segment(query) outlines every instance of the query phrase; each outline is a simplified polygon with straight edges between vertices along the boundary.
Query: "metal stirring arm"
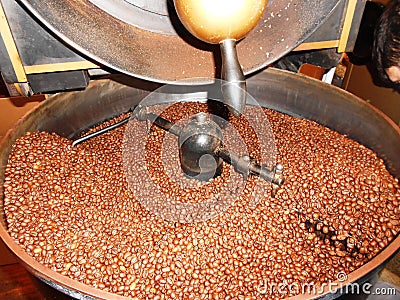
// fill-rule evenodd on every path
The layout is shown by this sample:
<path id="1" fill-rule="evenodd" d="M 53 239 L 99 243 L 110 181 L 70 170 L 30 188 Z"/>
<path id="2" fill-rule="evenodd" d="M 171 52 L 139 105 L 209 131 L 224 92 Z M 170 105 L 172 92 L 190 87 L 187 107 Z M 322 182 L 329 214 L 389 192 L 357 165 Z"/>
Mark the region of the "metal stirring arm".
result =
<path id="1" fill-rule="evenodd" d="M 254 175 L 272 183 L 273 187 L 273 196 L 279 188 L 284 182 L 283 167 L 281 164 L 277 164 L 273 169 L 269 169 L 265 166 L 260 165 L 255 159 L 245 154 L 240 156 L 232 151 L 225 148 L 222 145 L 214 149 L 210 149 L 209 154 L 218 156 L 234 167 L 235 171 L 243 175 L 246 179 L 250 175 Z M 183 129 L 177 125 L 153 113 L 147 113 L 145 106 L 136 110 L 137 112 L 135 116 L 139 121 L 150 121 L 159 127 L 179 137 Z"/>
<path id="2" fill-rule="evenodd" d="M 272 183 L 272 197 L 274 197 L 279 188 L 284 182 L 283 167 L 281 164 L 277 164 L 274 168 L 269 169 L 265 166 L 260 165 L 255 159 L 247 155 L 239 155 L 223 147 L 222 141 L 217 144 L 213 143 L 207 151 L 202 150 L 202 154 L 206 153 L 212 156 L 218 157 L 230 164 L 234 167 L 235 171 L 243 175 L 246 180 L 249 175 L 254 175 Z M 179 137 L 183 131 L 183 128 L 153 113 L 147 112 L 146 107 L 138 106 L 131 116 L 140 121 L 149 121 L 159 127 Z M 129 117 L 114 124 L 75 140 L 73 143 L 74 146 L 117 127 L 121 126 L 129 121 L 132 117 Z M 202 126 L 205 125 L 201 121 L 207 122 L 207 125 L 213 124 L 213 122 L 204 118 L 204 114 L 200 113 L 195 120 L 197 122 L 190 125 L 197 124 L 200 119 L 200 124 L 193 133 L 194 136 L 198 135 L 199 137 L 204 138 L 204 136 L 211 135 L 209 126 Z"/>
<path id="3" fill-rule="evenodd" d="M 72 145 L 75 146 L 88 140 L 105 133 L 109 131 L 119 127 L 127 123 L 130 119 L 130 117 L 128 117 L 118 122 L 106 127 L 94 132 L 81 137 L 76 139 L 72 142 Z"/>
<path id="4" fill-rule="evenodd" d="M 88 140 L 105 133 L 109 131 L 119 127 L 129 122 L 132 116 L 133 117 L 140 121 L 149 121 L 157 125 L 157 126 L 178 136 L 180 133 L 180 127 L 165 119 L 158 116 L 158 115 L 152 113 L 148 113 L 144 108 L 137 107 L 139 108 L 134 110 L 135 114 L 129 116 L 122 120 L 99 130 L 83 136 L 74 140 L 72 143 L 73 147 Z M 131 109 L 128 113 L 133 111 Z"/>
<path id="5" fill-rule="evenodd" d="M 257 163 L 256 159 L 253 158 L 245 154 L 240 156 L 233 152 L 223 148 L 219 148 L 221 149 L 217 149 L 217 155 L 227 162 L 232 165 L 237 172 L 241 174 L 246 178 L 250 175 L 254 175 L 272 183 L 272 196 L 274 197 L 280 186 L 284 183 L 283 168 L 282 164 L 277 164 L 273 169 L 269 169 L 265 166 L 263 166 Z"/>

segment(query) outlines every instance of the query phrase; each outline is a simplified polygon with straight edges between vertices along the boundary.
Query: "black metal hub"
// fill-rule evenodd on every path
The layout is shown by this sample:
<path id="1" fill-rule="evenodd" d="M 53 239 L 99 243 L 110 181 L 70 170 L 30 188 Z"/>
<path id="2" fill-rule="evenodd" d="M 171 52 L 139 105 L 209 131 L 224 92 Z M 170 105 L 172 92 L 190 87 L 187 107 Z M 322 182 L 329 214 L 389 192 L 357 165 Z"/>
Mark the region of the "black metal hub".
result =
<path id="1" fill-rule="evenodd" d="M 207 181 L 210 179 L 220 175 L 222 168 L 222 159 L 216 154 L 219 147 L 222 147 L 223 141 L 222 132 L 217 124 L 207 117 L 206 113 L 199 113 L 183 128 L 179 136 L 179 153 L 182 170 L 187 176 L 195 178 L 202 181 Z"/>

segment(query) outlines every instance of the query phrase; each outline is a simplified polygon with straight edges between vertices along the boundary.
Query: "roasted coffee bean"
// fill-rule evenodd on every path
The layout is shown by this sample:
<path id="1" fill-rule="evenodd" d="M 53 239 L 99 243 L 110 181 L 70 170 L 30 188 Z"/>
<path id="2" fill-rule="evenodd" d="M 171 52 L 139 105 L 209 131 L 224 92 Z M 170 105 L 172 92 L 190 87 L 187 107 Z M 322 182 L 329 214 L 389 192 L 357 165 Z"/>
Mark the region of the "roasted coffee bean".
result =
<path id="1" fill-rule="evenodd" d="M 146 155 L 136 168 L 146 168 L 161 192 L 182 202 L 193 203 L 220 196 L 229 180 L 242 189 L 229 191 L 228 196 L 232 198 L 232 207 L 203 222 L 184 223 L 162 220 L 141 206 L 135 197 L 135 190 L 143 189 L 143 183 L 140 179 L 129 187 L 125 176 L 121 148 L 126 127 L 121 127 L 74 147 L 69 140 L 54 134 L 43 132 L 28 133 L 14 143 L 5 172 L 4 193 L 4 206 L 9 233 L 26 252 L 45 266 L 73 279 L 103 290 L 137 299 L 263 299 L 266 295 L 276 298 L 292 297 L 291 291 L 263 290 L 265 282 L 268 287 L 283 284 L 323 283 L 336 280 L 339 272 L 349 273 L 369 261 L 399 233 L 400 187 L 397 179 L 393 178 L 386 169 L 383 161 L 372 151 L 343 135 L 310 121 L 263 109 L 272 129 L 276 146 L 259 144 L 256 131 L 244 116 L 238 118 L 230 117 L 230 122 L 239 133 L 240 141 L 234 139 L 225 141 L 228 148 L 242 141 L 252 157 L 263 159 L 262 146 L 271 148 L 276 155 L 276 161 L 284 165 L 285 182 L 275 198 L 271 198 L 271 184 L 250 176 L 244 184 L 241 176 L 231 177 L 232 168 L 224 162 L 222 175 L 204 184 L 185 177 L 180 171 L 176 138 L 153 125 L 146 138 Z M 207 112 L 207 106 L 199 103 L 178 103 L 161 112 L 164 118 L 175 122 L 201 111 Z M 121 116 L 90 129 L 96 131 L 126 116 Z M 317 223 L 318 229 L 309 232 L 305 222 Z M 332 236 L 330 241 L 321 240 L 319 233 Z M 265 118 L 252 120 L 252 125 L 266 122 Z M 178 179 L 186 180 L 187 185 L 179 185 Z M 132 131 L 132 141 L 139 135 Z M 350 253 L 346 247 L 359 250 Z"/>

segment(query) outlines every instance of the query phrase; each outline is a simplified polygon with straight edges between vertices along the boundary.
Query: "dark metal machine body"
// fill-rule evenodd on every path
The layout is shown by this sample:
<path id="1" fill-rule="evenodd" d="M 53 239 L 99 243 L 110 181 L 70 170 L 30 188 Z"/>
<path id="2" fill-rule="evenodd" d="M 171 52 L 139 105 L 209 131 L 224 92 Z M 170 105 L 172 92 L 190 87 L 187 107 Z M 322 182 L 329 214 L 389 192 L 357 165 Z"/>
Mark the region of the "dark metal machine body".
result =
<path id="1" fill-rule="evenodd" d="M 221 60 L 218 46 L 208 45 L 195 39 L 183 27 L 175 14 L 172 1 L 158 1 L 118 0 L 109 1 L 89 0 L 0 0 L 2 23 L 0 27 L 0 70 L 5 81 L 10 84 L 16 83 L 22 94 L 45 93 L 85 88 L 92 77 L 106 72 L 120 72 L 147 80 L 164 83 L 185 80 L 187 84 L 197 83 L 221 76 Z M 247 76 L 263 68 L 294 49 L 299 50 L 330 48 L 337 48 L 338 52 L 351 51 L 354 45 L 366 0 L 304 1 L 294 1 L 270 0 L 263 16 L 257 27 L 237 45 L 239 60 Z"/>

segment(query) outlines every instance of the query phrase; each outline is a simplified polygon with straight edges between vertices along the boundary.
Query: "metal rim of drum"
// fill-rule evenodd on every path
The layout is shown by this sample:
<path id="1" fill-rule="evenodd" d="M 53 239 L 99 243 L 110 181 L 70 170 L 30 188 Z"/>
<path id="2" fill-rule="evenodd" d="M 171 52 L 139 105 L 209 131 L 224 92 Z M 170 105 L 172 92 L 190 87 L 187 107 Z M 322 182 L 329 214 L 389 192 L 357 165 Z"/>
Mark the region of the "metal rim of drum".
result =
<path id="1" fill-rule="evenodd" d="M 342 124 L 334 129 L 357 140 L 357 134 L 367 141 L 365 145 L 378 152 L 385 159 L 389 169 L 394 176 L 400 178 L 400 162 L 397 158 L 400 151 L 400 128 L 384 114 L 366 102 L 347 92 L 316 80 L 281 70 L 270 69 L 253 77 L 249 81 L 249 91 L 262 94 L 257 96 L 253 95 L 261 105 L 286 113 L 290 114 L 292 105 L 296 106 L 297 110 L 294 115 L 307 118 L 326 125 L 330 123 Z M 1 169 L 0 180 L 3 184 L 5 166 L 12 143 L 27 131 L 55 128 L 57 133 L 65 136 L 72 135 L 82 128 L 82 124 L 72 124 L 68 122 L 59 122 L 53 112 L 58 110 L 69 117 L 83 119 L 86 125 L 89 126 L 114 114 L 127 109 L 126 102 L 131 106 L 133 101 L 139 102 L 149 92 L 138 88 L 131 88 L 109 80 L 99 80 L 92 83 L 90 87 L 82 92 L 59 94 L 48 99 L 25 116 L 4 138 L 0 146 L 0 165 Z M 28 254 L 11 238 L 6 229 L 4 212 L 1 208 L 0 237 L 18 258 L 28 271 L 40 279 L 58 290 L 80 299 L 127 299 L 127 298 L 97 289 L 79 282 L 45 267 Z M 376 272 L 400 249 L 400 234 L 395 239 L 375 257 L 367 263 L 349 274 L 343 285 L 355 282 L 363 282 L 368 275 Z M 87 118 L 89 114 L 81 108 L 87 108 L 87 102 L 96 102 L 88 107 L 98 107 L 100 111 L 89 124 Z M 266 99 L 270 93 L 266 94 L 265 90 L 271 91 L 275 95 L 274 88 L 280 87 L 279 93 L 287 99 Z M 327 290 L 320 298 L 332 299 L 341 294 L 330 294 Z M 308 295 L 299 295 L 287 299 L 309 299 Z M 0 206 L 2 209 L 3 186 L 1 183 L 0 188 Z M 353 129 L 351 126 L 359 125 L 360 121 L 364 125 L 371 123 L 371 127 L 359 126 Z M 375 138 L 383 133 L 386 135 L 384 140 Z M 285 83 L 285 88 L 281 88 L 276 82 Z M 306 114 L 302 112 L 312 109 L 313 113 Z M 344 115 L 348 110 L 351 115 Z M 301 92 L 303 97 L 297 97 Z M 332 107 L 339 107 L 335 111 Z M 94 105 L 103 103 L 107 105 Z M 390 144 L 391 149 L 387 149 Z M 263 85 L 262 89 L 258 88 Z"/>
<path id="2" fill-rule="evenodd" d="M 202 83 L 209 82 L 209 78 L 218 77 L 220 56 L 218 45 L 208 45 L 196 39 L 187 32 L 179 22 L 174 10 L 169 7 L 170 19 L 175 30 L 175 34 L 162 34 L 139 28 L 143 25 L 133 26 L 112 16 L 92 3 L 98 0 L 19 0 L 23 5 L 41 22 L 67 44 L 88 58 L 100 64 L 120 72 L 142 79 L 163 83 L 171 83 L 184 79 L 191 78 L 190 83 Z M 292 50 L 319 28 L 329 16 L 337 5 L 344 0 L 328 1 L 312 0 L 308 1 L 278 0 L 270 0 L 263 16 L 256 28 L 251 31 L 248 36 L 239 42 L 237 48 L 240 62 L 247 75 L 267 66 Z M 134 0 L 124 2 L 133 6 Z M 147 7 L 141 7 L 146 11 L 143 16 L 148 15 Z M 142 8 L 135 6 L 136 11 Z M 115 4 L 122 1 L 114 0 Z"/>

